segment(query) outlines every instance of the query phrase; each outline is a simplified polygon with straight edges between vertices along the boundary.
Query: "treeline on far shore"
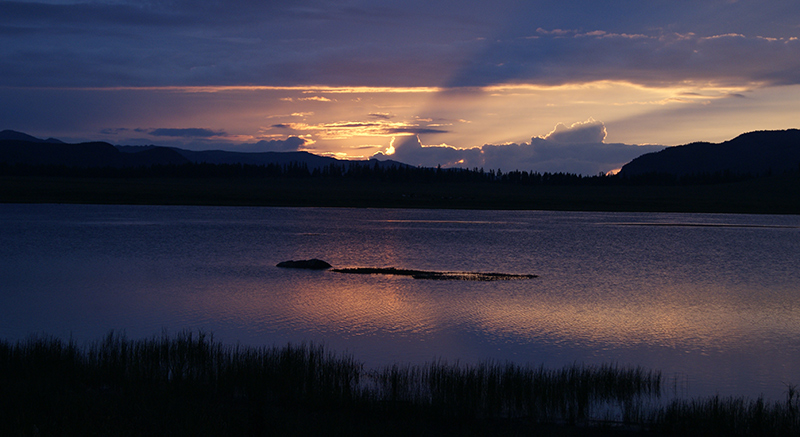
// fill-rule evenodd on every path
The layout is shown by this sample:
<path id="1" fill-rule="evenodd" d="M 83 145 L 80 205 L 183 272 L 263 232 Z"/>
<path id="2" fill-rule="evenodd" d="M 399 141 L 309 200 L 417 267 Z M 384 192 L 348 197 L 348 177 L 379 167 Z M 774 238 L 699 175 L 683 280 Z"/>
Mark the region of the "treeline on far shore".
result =
<path id="1" fill-rule="evenodd" d="M 686 174 L 654 173 L 626 176 L 602 173 L 587 175 L 564 172 L 547 172 L 514 170 L 505 172 L 500 169 L 468 168 L 417 167 L 396 163 L 388 164 L 373 160 L 335 163 L 311 169 L 307 163 L 296 162 L 281 164 L 254 165 L 250 164 L 220 164 L 200 163 L 166 164 L 132 167 L 80 167 L 61 165 L 37 165 L 0 163 L 0 176 L 27 176 L 123 178 L 171 177 L 184 178 L 297 178 L 334 179 L 404 183 L 411 182 L 436 183 L 495 183 L 529 185 L 699 185 L 739 182 L 769 175 L 720 171 L 712 173 Z"/>
<path id="2" fill-rule="evenodd" d="M 337 163 L 315 169 L 299 163 L 281 165 L 203 164 L 157 165 L 142 167 L 107 167 L 85 168 L 61 166 L 0 165 L 0 202 L 15 203 L 181 204 L 186 205 L 366 207 L 494 209 L 612 211 L 704 212 L 800 214 L 800 171 L 767 175 L 735 174 L 728 172 L 689 175 L 649 174 L 630 177 L 600 174 L 592 176 L 564 173 L 467 169 L 424 168 L 373 162 Z"/>
<path id="3" fill-rule="evenodd" d="M 423 364 L 393 364 L 371 370 L 351 356 L 338 355 L 313 344 L 261 347 L 221 344 L 207 333 L 184 331 L 136 341 L 114 332 L 97 341 L 83 345 L 53 337 L 37 336 L 19 342 L 0 341 L 0 435 L 484 435 L 604 435 L 773 436 L 796 435 L 800 432 L 800 409 L 797 386 L 787 385 L 786 398 L 779 400 L 728 398 L 669 399 L 668 384 L 659 371 L 613 365 L 572 365 L 559 369 L 494 362 L 465 365 L 440 361 Z"/>

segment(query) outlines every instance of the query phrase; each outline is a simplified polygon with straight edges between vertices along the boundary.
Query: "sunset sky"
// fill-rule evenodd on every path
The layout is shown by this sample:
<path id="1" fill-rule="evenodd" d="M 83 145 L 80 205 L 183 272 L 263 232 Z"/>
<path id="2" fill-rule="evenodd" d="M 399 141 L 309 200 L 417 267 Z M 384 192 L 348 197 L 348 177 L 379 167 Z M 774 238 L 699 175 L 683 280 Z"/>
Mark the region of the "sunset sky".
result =
<path id="1" fill-rule="evenodd" d="M 610 0 L 378 1 L 132 0 L 0 1 L 0 127 L 71 142 L 97 140 L 126 145 L 158 144 L 198 150 L 281 151 L 300 150 L 347 159 L 389 158 L 415 165 L 480 167 L 593 174 L 614 170 L 642 153 L 694 141 L 723 141 L 750 130 L 800 128 L 800 4 L 795 0 Z"/>

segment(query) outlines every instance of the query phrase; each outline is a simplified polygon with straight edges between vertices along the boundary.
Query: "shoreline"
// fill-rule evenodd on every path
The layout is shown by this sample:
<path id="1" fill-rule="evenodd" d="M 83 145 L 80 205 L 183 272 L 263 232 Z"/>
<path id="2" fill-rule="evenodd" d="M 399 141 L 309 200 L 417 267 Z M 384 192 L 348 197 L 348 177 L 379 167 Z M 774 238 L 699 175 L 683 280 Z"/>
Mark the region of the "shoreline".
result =
<path id="1" fill-rule="evenodd" d="M 800 214 L 800 179 L 793 174 L 724 184 L 704 185 L 607 185 L 603 186 L 567 185 L 529 186 L 498 183 L 432 183 L 410 182 L 400 183 L 304 178 L 184 178 L 175 177 L 103 178 L 79 177 L 0 176 L 0 203 L 46 203 L 225 206 L 314 207 L 510 210 L 588 211 L 605 212 L 673 212 L 771 214 Z"/>

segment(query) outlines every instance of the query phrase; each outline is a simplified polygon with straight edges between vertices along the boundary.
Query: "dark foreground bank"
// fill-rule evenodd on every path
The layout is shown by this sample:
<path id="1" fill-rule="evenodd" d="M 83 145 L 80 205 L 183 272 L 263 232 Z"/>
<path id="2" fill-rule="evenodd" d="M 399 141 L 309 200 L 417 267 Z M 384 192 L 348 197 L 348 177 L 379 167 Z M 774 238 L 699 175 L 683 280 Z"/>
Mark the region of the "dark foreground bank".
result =
<path id="1" fill-rule="evenodd" d="M 223 345 L 204 333 L 186 332 L 134 341 L 113 333 L 101 340 L 85 346 L 55 338 L 39 337 L 16 343 L 0 340 L 0 435 L 531 435 L 796 435 L 800 430 L 800 414 L 795 387 L 788 386 L 786 401 L 711 398 L 685 401 L 662 402 L 662 377 L 660 372 L 637 368 L 575 365 L 556 370 L 502 363 L 484 363 L 469 367 L 439 362 L 420 365 L 396 365 L 371 370 L 350 356 L 334 354 L 314 345 L 261 348 Z"/>
<path id="2" fill-rule="evenodd" d="M 788 173 L 783 175 L 709 184 L 644 183 L 620 184 L 609 178 L 596 178 L 595 183 L 524 184 L 483 181 L 387 181 L 316 177 L 107 177 L 0 175 L 0 203 L 61 203 L 250 206 L 425 208 L 548 210 L 657 212 L 701 212 L 779 214 L 800 214 L 800 173 Z"/>

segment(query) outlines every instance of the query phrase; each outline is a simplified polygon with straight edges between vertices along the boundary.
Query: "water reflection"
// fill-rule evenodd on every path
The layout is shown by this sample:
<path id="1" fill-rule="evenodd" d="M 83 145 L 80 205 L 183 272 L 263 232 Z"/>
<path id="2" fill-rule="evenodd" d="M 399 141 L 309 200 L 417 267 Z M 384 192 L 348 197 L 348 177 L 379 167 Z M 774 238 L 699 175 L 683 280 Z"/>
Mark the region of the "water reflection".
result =
<path id="1" fill-rule="evenodd" d="M 215 292 L 207 290 L 200 293 L 205 299 L 191 303 L 192 311 L 217 324 L 227 324 L 252 333 L 252 338 L 279 338 L 288 342 L 316 339 L 363 356 L 370 365 L 382 365 L 399 361 L 417 362 L 439 358 L 472 362 L 488 359 L 561 365 L 573 362 L 616 362 L 646 365 L 664 370 L 668 374 L 678 373 L 691 382 L 691 390 L 681 385 L 684 394 L 740 394 L 745 383 L 753 387 L 753 397 L 761 393 L 779 397 L 785 381 L 791 381 L 797 371 L 799 312 L 795 309 L 770 306 L 743 308 L 734 302 L 709 305 L 697 301 L 668 305 L 656 301 L 625 306 L 593 301 L 577 302 L 535 291 L 523 292 L 507 287 L 487 293 L 486 283 L 470 284 L 467 288 L 443 283 L 432 289 L 421 289 L 412 278 L 348 277 L 327 272 L 298 272 L 279 288 L 266 286 L 260 281 L 238 282 Z M 315 276 L 303 282 L 303 286 L 293 286 L 300 275 Z M 727 373 L 723 381 L 712 376 L 714 372 Z"/>
<path id="2" fill-rule="evenodd" d="M 487 301 L 485 308 L 473 318 L 488 332 L 505 333 L 510 336 L 527 339 L 562 338 L 588 347 L 595 346 L 628 347 L 634 345 L 647 345 L 704 351 L 728 349 L 738 347 L 756 347 L 764 339 L 797 335 L 797 327 L 800 322 L 800 311 L 784 307 L 746 307 L 720 299 L 712 303 L 681 302 L 669 303 L 654 302 L 628 304 L 564 300 L 559 296 L 536 296 L 519 299 Z"/>
<path id="3" fill-rule="evenodd" d="M 37 331 L 92 340 L 112 329 L 122 329 L 135 338 L 156 334 L 162 329 L 208 329 L 222 341 L 261 344 L 307 341 L 324 342 L 336 350 L 348 350 L 370 365 L 431 360 L 437 357 L 465 362 L 493 359 L 559 366 L 576 362 L 642 365 L 685 376 L 692 394 L 737 394 L 781 397 L 787 383 L 800 383 L 800 313 L 796 284 L 800 283 L 800 218 L 712 215 L 314 209 L 272 208 L 106 207 L 55 205 L 3 206 L 5 225 L 0 231 L 0 336 L 16 339 Z M 420 281 L 405 277 L 358 275 L 276 269 L 278 261 L 317 257 L 338 267 L 370 266 L 452 271 L 494 271 L 538 274 L 536 280 L 496 282 Z"/>

